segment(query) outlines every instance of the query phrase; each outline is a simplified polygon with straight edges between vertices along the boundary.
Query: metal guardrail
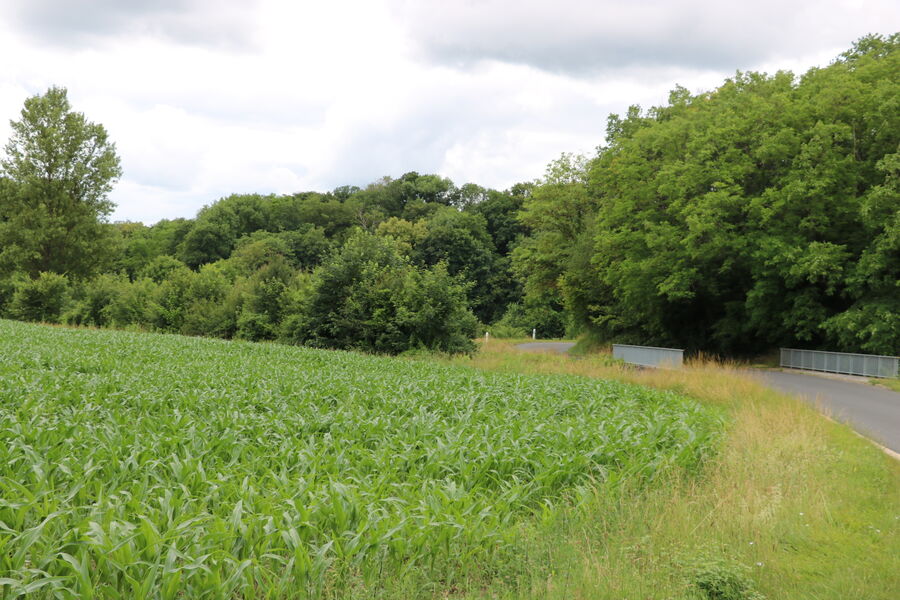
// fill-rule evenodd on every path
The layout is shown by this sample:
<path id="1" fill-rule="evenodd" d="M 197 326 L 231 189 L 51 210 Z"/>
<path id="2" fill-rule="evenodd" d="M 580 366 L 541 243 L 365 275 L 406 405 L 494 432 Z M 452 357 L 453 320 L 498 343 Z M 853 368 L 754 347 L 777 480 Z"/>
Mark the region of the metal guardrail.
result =
<path id="1" fill-rule="evenodd" d="M 614 358 L 622 360 L 628 363 L 647 367 L 676 368 L 681 367 L 683 363 L 683 349 L 677 349 L 639 346 L 619 344 L 613 344 L 613 354 Z"/>
<path id="2" fill-rule="evenodd" d="M 900 366 L 900 357 L 891 356 L 830 352 L 824 351 L 780 348 L 780 367 L 792 368 L 873 377 L 889 378 L 897 377 Z"/>

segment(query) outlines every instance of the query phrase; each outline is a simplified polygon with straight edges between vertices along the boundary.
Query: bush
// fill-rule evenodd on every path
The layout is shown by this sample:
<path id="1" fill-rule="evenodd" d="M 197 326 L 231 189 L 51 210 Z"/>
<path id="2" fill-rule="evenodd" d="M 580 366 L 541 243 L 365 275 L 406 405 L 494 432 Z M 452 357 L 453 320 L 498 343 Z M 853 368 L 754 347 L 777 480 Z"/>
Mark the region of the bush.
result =
<path id="1" fill-rule="evenodd" d="M 755 590 L 755 584 L 749 576 L 750 569 L 742 564 L 721 558 L 712 558 L 704 556 L 687 561 L 685 565 L 686 574 L 689 584 L 700 593 L 703 600 L 765 600 L 764 596 Z"/>
<path id="2" fill-rule="evenodd" d="M 15 290 L 15 277 L 0 277 L 0 317 L 6 316 L 9 304 L 10 304 Z"/>
<path id="3" fill-rule="evenodd" d="M 24 277 L 16 282 L 9 310 L 12 316 L 19 319 L 31 321 L 58 323 L 63 312 L 68 304 L 70 296 L 69 282 L 65 275 L 47 272 L 41 272 L 35 279 Z"/>
<path id="4" fill-rule="evenodd" d="M 236 316 L 236 308 L 232 303 L 209 299 L 196 299 L 190 303 L 185 311 L 181 327 L 181 333 L 188 335 L 228 338 L 232 337 L 237 327 Z"/>
<path id="5" fill-rule="evenodd" d="M 569 319 L 560 305 L 542 297 L 527 296 L 524 303 L 511 303 L 503 316 L 489 331 L 496 337 L 530 337 L 533 329 L 537 329 L 537 335 L 542 338 L 561 338 L 570 334 Z"/>
<path id="6" fill-rule="evenodd" d="M 147 306 L 147 317 L 151 326 L 158 330 L 166 332 L 181 332 L 187 310 L 186 302 L 189 298 L 192 281 L 197 275 L 186 267 L 174 269 L 168 272 L 167 277 L 158 284 Z"/>
<path id="7" fill-rule="evenodd" d="M 524 328 L 514 326 L 504 322 L 501 320 L 496 324 L 486 329 L 494 338 L 508 339 L 523 338 L 530 337 L 530 332 L 527 332 Z"/>
<path id="8" fill-rule="evenodd" d="M 298 274 L 281 255 L 273 257 L 271 261 L 261 266 L 246 280 L 241 314 L 238 318 L 236 337 L 253 341 L 275 339 L 288 301 L 289 286 Z"/>
<path id="9" fill-rule="evenodd" d="M 77 299 L 73 302 L 73 306 L 63 317 L 64 322 L 71 324 L 103 327 L 111 325 L 110 305 L 117 299 L 130 284 L 124 277 L 105 274 L 85 282 Z"/>
<path id="10" fill-rule="evenodd" d="M 136 326 L 140 328 L 148 327 L 151 322 L 151 300 L 156 294 L 158 285 L 148 278 L 143 278 L 122 286 L 119 294 L 113 297 L 105 310 L 112 326 L 121 327 Z"/>
<path id="11" fill-rule="evenodd" d="M 255 341 L 270 339 L 274 338 L 275 326 L 265 314 L 258 313 L 249 308 L 245 307 L 237 319 L 235 337 L 242 340 Z"/>
<path id="12" fill-rule="evenodd" d="M 832 347 L 873 354 L 892 355 L 900 349 L 900 288 L 896 297 L 882 299 L 874 298 L 859 302 L 848 310 L 825 321 L 821 326 L 835 342 Z"/>
<path id="13" fill-rule="evenodd" d="M 439 263 L 434 268 L 426 270 L 409 269 L 405 284 L 402 307 L 399 314 L 400 330 L 410 332 L 405 349 L 418 347 L 449 353 L 471 353 L 474 349 L 473 338 L 479 323 L 467 305 L 467 288 L 455 278 L 450 276 L 444 263 Z"/>
<path id="14" fill-rule="evenodd" d="M 278 339 L 289 342 L 296 341 L 298 333 L 308 329 L 308 309 L 312 294 L 313 276 L 309 273 L 301 271 L 296 273 L 282 294 L 282 319 L 278 328 Z"/>
<path id="15" fill-rule="evenodd" d="M 282 327 L 283 337 L 289 341 L 322 347 L 350 349 L 396 354 L 412 349 L 422 348 L 452 353 L 469 352 L 475 349 L 471 339 L 475 333 L 477 321 L 466 304 L 466 286 L 450 275 L 443 264 L 430 269 L 416 268 L 403 257 L 393 241 L 357 231 L 340 250 L 315 271 L 311 282 L 308 299 L 303 305 L 302 311 L 289 315 Z"/>
<path id="16" fill-rule="evenodd" d="M 163 255 L 155 258 L 151 261 L 140 271 L 139 276 L 142 278 L 148 278 L 152 280 L 156 283 L 161 283 L 167 279 L 171 278 L 174 272 L 183 271 L 189 271 L 187 265 L 174 257 Z"/>
<path id="17" fill-rule="evenodd" d="M 241 308 L 243 287 L 239 282 L 236 286 L 229 280 L 219 263 L 206 264 L 192 277 L 184 300 L 186 305 L 181 326 L 181 332 L 188 335 L 195 335 L 230 338 L 235 334 L 237 315 Z"/>

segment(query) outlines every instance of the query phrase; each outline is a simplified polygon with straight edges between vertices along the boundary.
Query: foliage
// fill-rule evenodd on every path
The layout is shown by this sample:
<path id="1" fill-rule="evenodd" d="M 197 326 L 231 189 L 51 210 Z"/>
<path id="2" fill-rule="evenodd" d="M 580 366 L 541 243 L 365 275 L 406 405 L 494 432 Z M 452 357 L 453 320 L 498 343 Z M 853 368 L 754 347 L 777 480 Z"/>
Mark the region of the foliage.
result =
<path id="1" fill-rule="evenodd" d="M 180 331 L 186 334 L 229 338 L 235 335 L 237 328 L 237 317 L 243 298 L 244 288 L 240 285 L 233 285 L 223 271 L 219 264 L 203 265 L 191 282 L 186 301 L 188 306 Z"/>
<path id="2" fill-rule="evenodd" d="M 416 267 L 407 260 L 392 240 L 360 231 L 351 237 L 343 247 L 314 273 L 309 298 L 303 309 L 304 316 L 292 319 L 285 335 L 289 340 L 321 347 L 364 350 L 394 354 L 421 347 L 453 353 L 471 351 L 476 322 L 466 305 L 466 286 L 450 275 L 442 263 L 430 269 Z"/>
<path id="3" fill-rule="evenodd" d="M 674 346 L 738 357 L 783 345 L 884 354 L 900 353 L 900 93 L 895 75 L 900 69 L 900 35 L 864 37 L 828 67 L 811 69 L 805 75 L 738 73 L 713 91 L 694 95 L 676 85 L 666 105 L 608 117 L 606 144 L 592 157 L 565 153 L 549 165 L 542 179 L 500 191 L 415 172 L 381 179 L 365 187 L 344 186 L 327 193 L 307 192 L 285 195 L 233 194 L 205 206 L 194 218 L 155 223 L 103 223 L 112 207 L 106 196 L 120 173 L 115 150 L 102 127 L 71 111 L 63 88 L 28 99 L 8 145 L 0 187 L 0 307 L 11 302 L 12 281 L 44 271 L 64 273 L 73 283 L 70 322 L 115 325 L 203 335 L 298 342 L 401 352 L 468 336 L 470 320 L 456 309 L 456 291 L 465 290 L 464 302 L 482 324 L 549 337 L 588 333 L 592 340 Z M 358 230 L 381 238 L 392 250 L 352 259 L 366 268 L 336 267 Z M 435 318 L 460 318 L 461 327 L 446 325 L 440 342 L 423 318 L 426 300 L 413 293 L 417 284 L 432 289 Z M 452 302 L 444 304 L 436 288 L 444 288 Z"/>
<path id="4" fill-rule="evenodd" d="M 900 137 L 899 85 L 895 76 L 900 68 L 900 35 L 862 39 L 850 53 L 826 68 L 812 69 L 797 81 L 791 73 L 740 73 L 712 92 L 692 95 L 681 87 L 673 91 L 668 105 L 643 112 L 633 106 L 626 118 L 610 117 L 608 143 L 585 168 L 565 155 L 524 203 L 522 218 L 535 232 L 514 250 L 518 271 L 526 278 L 526 294 L 557 290 L 574 318 L 606 339 L 700 349 L 729 354 L 754 353 L 775 345 L 799 344 L 836 350 L 894 354 L 900 349 L 900 270 L 897 225 L 900 220 L 900 196 L 897 185 Z"/>
<path id="5" fill-rule="evenodd" d="M 495 240 L 505 252 L 519 240 L 522 228 L 514 216 L 528 187 L 506 194 L 468 184 L 459 189 L 447 178 L 410 172 L 397 179 L 385 178 L 363 189 L 347 186 L 325 194 L 310 192 L 287 195 L 232 194 L 203 208 L 194 219 L 163 220 L 152 226 L 135 223 L 104 224 L 113 206 L 106 196 L 121 172 L 115 150 L 102 126 L 87 121 L 82 114 L 71 111 L 65 89 L 51 88 L 45 95 L 27 99 L 21 121 L 14 123 L 0 184 L 0 276 L 7 285 L 22 272 L 34 279 L 39 271 L 60 272 L 74 278 L 74 304 L 66 316 L 68 323 L 104 326 L 134 326 L 162 331 L 254 339 L 294 338 L 300 324 L 319 317 L 302 314 L 309 303 L 298 300 L 296 287 L 289 310 L 282 306 L 283 294 L 298 270 L 312 271 L 340 249 L 355 227 L 393 239 L 415 265 L 397 272 L 381 316 L 368 324 L 373 335 L 384 337 L 379 351 L 399 352 L 412 347 L 472 348 L 463 337 L 472 320 L 457 308 L 459 289 L 484 321 L 496 320 L 520 291 L 506 258 L 497 254 Z M 195 295 L 196 274 L 213 263 L 219 270 L 200 279 L 216 278 L 215 288 Z M 423 318 L 425 314 L 459 317 L 458 324 L 444 327 Z M 360 342 L 360 347 L 373 347 L 371 341 Z M 380 334 L 371 327 L 388 327 Z M 428 292 L 415 293 L 417 284 Z M 7 305 L 10 293 L 0 298 Z"/>
<path id="6" fill-rule="evenodd" d="M 11 121 L 12 135 L 5 148 L 6 157 L 0 163 L 7 182 L 0 187 L 0 264 L 7 271 L 20 269 L 33 276 L 42 271 L 88 277 L 105 265 L 116 251 L 114 231 L 102 221 L 110 214 L 113 204 L 106 198 L 121 173 L 118 156 L 102 125 L 89 122 L 82 113 L 72 111 L 65 88 L 52 87 L 44 94 L 27 98 L 19 121 Z"/>
<path id="7" fill-rule="evenodd" d="M 30 321 L 57 323 L 66 307 L 70 297 L 70 291 L 68 279 L 64 275 L 48 272 L 40 272 L 36 278 L 21 277 L 14 283 L 14 290 L 8 311 L 15 318 Z"/>
<path id="8" fill-rule="evenodd" d="M 587 159 L 582 156 L 564 154 L 548 166 L 544 179 L 538 182 L 524 199 L 520 219 L 533 233 L 515 246 L 511 253 L 512 269 L 524 284 L 524 303 L 530 307 L 555 307 L 554 313 L 562 307 L 564 299 L 561 290 L 564 282 L 586 256 L 590 256 L 591 249 L 585 254 L 586 241 L 590 240 L 590 222 L 595 200 L 587 193 Z M 540 327 L 548 337 L 562 336 L 565 325 L 546 311 Z M 569 314 L 579 315 L 575 294 L 569 294 L 566 308 Z M 537 322 L 529 327 L 538 327 Z M 533 321 L 537 315 L 530 315 Z M 514 312 L 509 318 L 515 318 Z"/>
<path id="9" fill-rule="evenodd" d="M 282 319 L 288 287 L 295 275 L 294 271 L 283 258 L 277 257 L 254 272 L 247 282 L 242 313 L 238 319 L 236 338 L 252 340 L 272 339 L 276 337 L 278 325 Z"/>
<path id="10" fill-rule="evenodd" d="M 501 192 L 494 190 L 482 190 L 483 198 L 476 202 L 467 203 L 466 209 L 482 216 L 485 220 L 487 230 L 493 241 L 497 251 L 502 256 L 507 256 L 515 246 L 530 230 L 519 218 L 519 213 L 523 206 L 524 201 L 532 189 L 532 185 L 519 185 L 506 192 Z"/>
<path id="11" fill-rule="evenodd" d="M 687 562 L 685 566 L 685 576 L 691 586 L 700 592 L 701 597 L 705 600 L 764 600 L 764 596 L 755 591 L 755 584 L 749 576 L 750 569 L 742 564 L 717 557 L 713 558 L 704 556 Z"/>
<path id="12" fill-rule="evenodd" d="M 193 281 L 196 276 L 194 272 L 186 268 L 177 268 L 168 272 L 165 278 L 157 282 L 148 301 L 145 317 L 151 328 L 161 331 L 179 332 L 183 326 L 187 315 Z"/>
<path id="13" fill-rule="evenodd" d="M 134 327 L 146 329 L 151 329 L 151 308 L 158 286 L 152 279 L 143 278 L 129 283 L 123 283 L 105 310 L 110 320 L 110 325 L 114 327 Z"/>
<path id="14" fill-rule="evenodd" d="M 395 217 L 391 217 L 380 223 L 376 229 L 376 234 L 380 236 L 392 239 L 400 252 L 407 256 L 411 254 L 413 249 L 419 245 L 428 235 L 428 228 L 427 221 L 423 219 L 415 222 L 415 223 Z"/>
<path id="15" fill-rule="evenodd" d="M 113 324 L 111 309 L 113 303 L 129 283 L 124 277 L 104 274 L 97 277 L 82 285 L 80 290 L 76 291 L 76 297 L 72 307 L 64 314 L 63 322 L 70 324 L 93 326 L 109 326 Z"/>
<path id="16" fill-rule="evenodd" d="M 760 380 L 733 364 L 691 359 L 680 370 L 634 369 L 612 359 L 610 352 L 586 354 L 577 360 L 558 354 L 520 351 L 509 343 L 493 339 L 474 356 L 443 359 L 449 363 L 511 374 L 563 374 L 633 383 L 686 394 L 710 408 L 725 410 L 728 424 L 723 440 L 698 477 L 671 472 L 649 487 L 596 487 L 584 510 L 570 511 L 533 537 L 519 555 L 525 574 L 472 597 L 568 600 L 573 598 L 698 599 L 702 592 L 690 583 L 691 569 L 722 560 L 726 569 L 740 572 L 767 598 L 792 598 L 896 600 L 900 560 L 900 463 L 845 425 L 825 419 L 809 403 L 765 387 Z"/>
<path id="17" fill-rule="evenodd" d="M 505 271 L 497 255 L 484 218 L 476 213 L 464 212 L 450 207 L 439 209 L 427 223 L 427 232 L 411 253 L 413 260 L 427 266 L 445 263 L 450 274 L 463 277 L 474 284 L 469 288 L 468 297 L 473 311 L 484 323 L 498 319 L 505 303 L 497 298 L 508 292 L 511 283 L 508 277 L 503 281 Z"/>
<path id="18" fill-rule="evenodd" d="M 523 303 L 513 303 L 509 304 L 503 318 L 498 321 L 491 330 L 493 334 L 499 337 L 517 337 L 515 336 L 503 336 L 495 332 L 497 325 L 524 332 L 527 336 L 531 336 L 534 329 L 539 338 L 553 338 L 574 337 L 569 335 L 568 318 L 561 305 L 551 302 L 548 294 L 543 296 L 527 296 Z"/>
<path id="19" fill-rule="evenodd" d="M 131 278 L 136 278 L 149 263 L 160 256 L 176 257 L 177 250 L 187 233 L 193 225 L 193 221 L 185 219 L 162 220 L 153 225 L 148 227 L 138 223 L 127 222 L 114 224 L 122 239 L 122 248 L 121 253 L 117 258 L 115 267 L 117 271 L 125 271 Z"/>
<path id="20" fill-rule="evenodd" d="M 0 317 L 9 316 L 7 309 L 9 303 L 11 302 L 15 289 L 16 278 L 11 276 L 4 277 L 0 276 Z"/>
<path id="21" fill-rule="evenodd" d="M 483 585 L 514 565 L 521 548 L 517 530 L 592 497 L 585 491 L 598 482 L 647 481 L 671 463 L 695 469 L 719 435 L 719 420 L 682 397 L 629 385 L 578 378 L 487 374 L 465 368 L 339 352 L 132 333 L 51 328 L 0 321 L 0 496 L 16 501 L 0 503 L 0 585 L 13 592 L 32 586 L 31 598 L 92 595 L 293 598 L 346 595 L 372 597 L 399 580 L 413 579 L 417 597 Z"/>
<path id="22" fill-rule="evenodd" d="M 494 337 L 500 339 L 520 339 L 530 337 L 530 333 L 523 327 L 514 326 L 502 320 L 488 328 L 488 332 Z"/>
<path id="23" fill-rule="evenodd" d="M 151 261 L 138 273 L 139 277 L 150 279 L 156 283 L 161 283 L 172 276 L 176 272 L 185 272 L 189 270 L 186 264 L 171 256 L 166 255 L 162 255 L 155 258 Z"/>

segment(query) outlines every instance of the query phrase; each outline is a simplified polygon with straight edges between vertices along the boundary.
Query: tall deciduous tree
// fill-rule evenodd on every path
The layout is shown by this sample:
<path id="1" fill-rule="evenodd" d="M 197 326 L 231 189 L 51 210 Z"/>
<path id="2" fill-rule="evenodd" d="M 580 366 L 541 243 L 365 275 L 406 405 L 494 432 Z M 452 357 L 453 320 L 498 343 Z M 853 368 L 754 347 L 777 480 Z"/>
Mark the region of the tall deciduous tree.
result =
<path id="1" fill-rule="evenodd" d="M 526 281 L 526 293 L 558 291 L 575 321 L 601 339 L 680 347 L 729 354 L 751 354 L 782 345 L 885 354 L 900 353 L 900 151 L 900 83 L 900 35 L 866 37 L 828 67 L 812 69 L 799 79 L 788 73 L 740 73 L 713 91 L 693 96 L 681 87 L 672 92 L 668 104 L 643 113 L 634 106 L 624 119 L 614 116 L 609 120 L 607 144 L 584 169 L 571 169 L 565 160 L 557 162 L 524 205 L 521 218 L 534 232 L 514 250 L 517 268 Z"/>
<path id="2" fill-rule="evenodd" d="M 53 87 L 44 94 L 27 98 L 19 120 L 11 121 L 12 135 L 5 148 L 6 156 L 0 163 L 7 182 L 0 197 L 0 244 L 4 249 L 0 267 L 8 270 L 21 269 L 33 275 L 42 271 L 84 276 L 92 274 L 109 258 L 116 238 L 105 221 L 114 206 L 107 196 L 121 173 L 120 160 L 104 126 L 87 120 L 83 113 L 72 111 L 65 88 Z"/>

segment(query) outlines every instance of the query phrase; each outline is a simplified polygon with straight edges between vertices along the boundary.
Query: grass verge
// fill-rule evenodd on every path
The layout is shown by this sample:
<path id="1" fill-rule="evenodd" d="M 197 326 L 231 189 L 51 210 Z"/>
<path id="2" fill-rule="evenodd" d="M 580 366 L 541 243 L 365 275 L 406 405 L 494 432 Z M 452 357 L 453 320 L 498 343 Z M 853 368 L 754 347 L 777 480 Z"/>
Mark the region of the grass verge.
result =
<path id="1" fill-rule="evenodd" d="M 900 379 L 896 378 L 874 379 L 869 380 L 871 384 L 882 386 L 897 392 L 900 392 Z"/>
<path id="2" fill-rule="evenodd" d="M 561 373 L 625 381 L 683 393 L 710 405 L 722 408 L 732 417 L 722 449 L 700 478 L 687 478 L 673 471 L 668 480 L 648 490 L 598 491 L 590 507 L 567 516 L 550 531 L 537 534 L 533 543 L 554 566 L 548 573 L 535 568 L 535 575 L 484 591 L 487 597 L 604 598 L 831 599 L 857 598 L 895 600 L 900 592 L 900 464 L 845 426 L 827 420 L 803 402 L 768 389 L 730 366 L 711 362 L 695 362 L 678 371 L 642 370 L 619 366 L 607 355 L 595 354 L 576 359 L 558 355 L 519 352 L 511 343 L 492 341 L 475 356 L 451 361 L 493 371 L 536 373 Z"/>

